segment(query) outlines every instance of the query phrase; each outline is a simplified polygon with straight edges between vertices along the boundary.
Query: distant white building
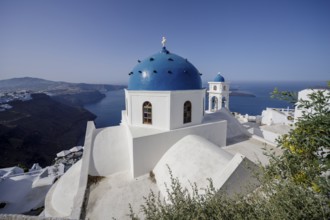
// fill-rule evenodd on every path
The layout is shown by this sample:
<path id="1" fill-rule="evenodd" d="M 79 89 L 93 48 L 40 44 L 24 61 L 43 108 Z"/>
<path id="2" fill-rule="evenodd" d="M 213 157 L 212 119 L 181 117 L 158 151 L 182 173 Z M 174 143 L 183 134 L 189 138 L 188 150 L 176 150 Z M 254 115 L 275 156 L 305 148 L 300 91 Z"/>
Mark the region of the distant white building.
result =
<path id="1" fill-rule="evenodd" d="M 125 91 L 126 110 L 123 110 L 121 124 L 117 126 L 96 129 L 93 122 L 88 122 L 85 141 L 83 158 L 66 172 L 52 188 L 47 196 L 45 204 L 45 216 L 77 218 L 102 219 L 114 217 L 120 219 L 127 219 L 128 206 L 130 202 L 136 211 L 143 202 L 143 196 L 147 196 L 150 190 L 158 191 L 162 197 L 166 198 L 167 194 L 163 182 L 170 182 L 170 177 L 167 165 L 171 168 L 173 175 L 181 180 L 184 187 L 190 188 L 190 182 L 196 182 L 199 187 L 206 187 L 208 178 L 213 178 L 215 188 L 221 188 L 231 194 L 237 192 L 244 191 L 244 186 L 255 181 L 252 177 L 255 166 L 253 162 L 261 161 L 267 164 L 267 160 L 262 153 L 264 145 L 255 140 L 251 142 L 245 130 L 228 110 L 229 104 L 229 87 L 224 81 L 223 76 L 217 75 L 216 79 L 223 78 L 210 83 L 210 101 L 214 96 L 219 101 L 213 103 L 212 113 L 205 113 L 205 95 L 206 91 L 203 87 L 199 71 L 187 60 L 167 50 L 164 45 L 160 52 L 148 57 L 137 64 L 129 74 L 129 80 L 128 87 Z M 85 194 L 88 180 L 92 176 L 100 176 L 104 177 L 100 183 L 89 189 L 89 193 Z M 88 202 L 83 206 L 84 198 Z M 232 145 L 226 146 L 228 140 Z M 85 212 L 85 216 L 80 215 Z"/>
<path id="2" fill-rule="evenodd" d="M 284 108 L 265 108 L 267 109 L 262 111 L 261 119 L 261 123 L 266 125 L 270 125 L 279 124 L 289 125 L 293 124 L 294 114 L 294 109 Z"/>
<path id="3" fill-rule="evenodd" d="M 56 154 L 56 157 L 60 158 L 58 157 L 64 157 L 71 153 L 71 151 L 69 150 L 64 150 Z"/>
<path id="4" fill-rule="evenodd" d="M 29 168 L 29 172 L 37 171 L 42 169 L 42 168 L 38 163 L 34 163 L 30 169 Z"/>
<path id="5" fill-rule="evenodd" d="M 58 177 L 64 173 L 64 165 L 60 164 L 60 165 L 43 168 L 41 168 L 38 164 L 34 164 L 28 172 L 24 172 L 22 168 L 18 167 L 14 167 L 4 168 L 0 169 L 0 202 L 2 205 L 0 208 L 0 214 L 19 214 L 26 213 L 30 211 L 44 206 L 45 197 L 48 191 L 54 182 Z"/>
<path id="6" fill-rule="evenodd" d="M 328 96 L 330 95 L 330 91 L 326 89 L 306 89 L 298 92 L 298 101 L 295 106 L 295 109 L 283 108 L 267 108 L 262 111 L 262 116 L 251 116 L 247 115 L 243 116 L 239 115 L 237 117 L 252 135 L 258 136 L 272 143 L 277 144 L 276 140 L 282 135 L 286 134 L 294 128 L 294 124 L 299 118 L 303 116 L 303 112 L 308 113 L 314 113 L 314 106 L 312 106 L 308 109 L 300 108 L 299 105 L 302 100 L 310 100 L 309 96 L 313 93 L 318 92 L 324 92 Z M 257 123 L 259 118 L 261 118 L 261 123 Z M 328 108 L 330 108 L 330 104 Z"/>
<path id="7" fill-rule="evenodd" d="M 72 148 L 69 150 L 71 153 L 80 152 L 78 151 L 83 151 L 83 147 L 81 146 L 76 146 Z"/>
<path id="8" fill-rule="evenodd" d="M 9 176 L 16 175 L 24 173 L 24 170 L 21 168 L 17 166 L 13 166 L 15 167 L 1 168 L 0 171 L 0 182 L 2 178 L 3 179 L 4 179 L 8 177 Z"/>
<path id="9" fill-rule="evenodd" d="M 313 113 L 314 112 L 313 107 L 307 110 L 308 109 L 299 108 L 299 104 L 300 100 L 310 100 L 309 94 L 310 96 L 312 93 L 321 91 L 325 93 L 325 95 L 330 95 L 330 91 L 325 89 L 307 89 L 300 91 L 298 94 L 298 103 L 296 104 L 294 118 L 295 122 L 301 117 L 303 116 L 303 112 L 309 113 Z M 330 102 L 329 104 L 329 109 L 330 107 Z"/>

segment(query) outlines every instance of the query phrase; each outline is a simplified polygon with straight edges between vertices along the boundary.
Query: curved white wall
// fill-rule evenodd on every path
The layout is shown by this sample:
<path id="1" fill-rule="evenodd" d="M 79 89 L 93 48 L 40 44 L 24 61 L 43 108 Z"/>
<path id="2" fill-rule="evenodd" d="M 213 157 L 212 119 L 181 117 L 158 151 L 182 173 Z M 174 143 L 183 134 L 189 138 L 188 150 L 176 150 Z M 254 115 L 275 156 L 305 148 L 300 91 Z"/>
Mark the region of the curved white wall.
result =
<path id="1" fill-rule="evenodd" d="M 45 202 L 45 211 L 46 217 L 50 216 L 57 217 L 69 217 L 71 214 L 74 205 L 75 199 L 79 186 L 79 184 L 81 169 L 82 160 L 80 160 L 72 166 L 58 181 L 55 185 L 53 185 L 51 189 L 47 195 Z"/>
<path id="2" fill-rule="evenodd" d="M 89 174 L 93 176 L 105 176 L 121 171 L 130 169 L 129 149 L 128 144 L 129 138 L 127 137 L 126 126 L 116 126 L 114 127 L 108 127 L 100 131 L 94 138 L 91 159 L 89 169 Z"/>
<path id="3" fill-rule="evenodd" d="M 154 168 L 154 172 L 157 185 L 160 191 L 165 198 L 168 198 L 165 182 L 169 187 L 171 183 L 168 166 L 171 170 L 174 178 L 178 178 L 181 184 L 182 188 L 186 188 L 190 193 L 194 193 L 190 185 L 196 183 L 200 193 L 206 193 L 202 188 L 206 188 L 209 184 L 208 178 L 211 178 L 213 182 L 213 186 L 217 189 L 225 189 L 229 196 L 239 192 L 246 193 L 250 190 L 248 187 L 259 183 L 254 177 L 253 179 L 253 174 L 258 170 L 257 166 L 240 154 L 233 155 L 215 145 L 204 138 L 196 135 L 188 135 L 183 138 L 174 145 L 167 151 Z"/>
<path id="4" fill-rule="evenodd" d="M 167 165 L 171 170 L 174 178 L 179 178 L 182 187 L 187 189 L 191 192 L 192 190 L 190 184 L 196 183 L 199 188 L 208 186 L 208 182 L 207 178 L 213 178 L 215 185 L 218 189 L 221 185 L 220 183 L 226 182 L 226 179 L 221 179 L 223 171 L 234 156 L 202 137 L 195 135 L 188 135 L 183 138 L 174 145 L 167 151 L 154 168 L 155 177 L 159 188 L 163 196 L 167 199 L 167 194 L 165 184 L 170 185 L 170 175 Z"/>

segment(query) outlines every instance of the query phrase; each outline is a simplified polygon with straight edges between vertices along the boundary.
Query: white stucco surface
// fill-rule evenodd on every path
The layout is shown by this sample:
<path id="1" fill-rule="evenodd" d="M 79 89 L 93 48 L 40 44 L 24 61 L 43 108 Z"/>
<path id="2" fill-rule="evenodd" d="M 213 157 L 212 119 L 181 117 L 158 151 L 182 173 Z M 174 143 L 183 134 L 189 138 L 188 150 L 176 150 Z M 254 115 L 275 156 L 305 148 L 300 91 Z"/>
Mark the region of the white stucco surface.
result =
<path id="1" fill-rule="evenodd" d="M 167 191 L 165 183 L 169 186 L 171 182 L 168 166 L 171 169 L 173 176 L 179 178 L 182 187 L 188 189 L 192 194 L 191 184 L 196 183 L 201 194 L 205 192 L 200 189 L 208 187 L 209 185 L 208 177 L 212 179 L 214 187 L 218 189 L 225 185 L 227 186 L 227 191 L 236 192 L 245 183 L 251 178 L 249 167 L 243 167 L 245 165 L 242 162 L 245 157 L 240 154 L 236 154 L 235 156 L 210 142 L 204 138 L 196 135 L 187 135 L 170 148 L 157 164 L 154 169 L 155 177 L 160 191 L 165 198 L 167 198 Z M 229 179 L 233 179 L 230 184 L 225 184 Z M 239 174 L 232 176 L 236 171 Z"/>
<path id="2" fill-rule="evenodd" d="M 64 150 L 56 154 L 57 157 L 63 157 L 71 153 L 71 151 L 69 150 Z"/>
<path id="3" fill-rule="evenodd" d="M 129 153 L 129 138 L 127 137 L 126 126 L 115 126 L 113 127 L 108 127 L 98 132 L 95 137 L 94 140 L 92 151 L 91 161 L 89 174 L 95 176 L 106 176 L 118 172 L 129 169 L 130 164 Z"/>
<path id="4" fill-rule="evenodd" d="M 263 130 L 266 130 L 277 134 L 282 135 L 286 134 L 295 127 L 293 126 L 292 126 L 281 124 L 278 124 L 274 125 L 270 125 L 272 126 L 266 125 L 261 126 L 259 127 Z"/>
<path id="5" fill-rule="evenodd" d="M 223 150 L 218 146 L 199 136 L 195 135 L 188 135 L 180 140 L 167 151 L 154 168 L 155 177 L 159 188 L 165 198 L 167 195 L 164 183 L 170 184 L 170 174 L 167 166 L 169 166 L 174 176 L 179 178 L 183 187 L 191 190 L 190 183 L 196 182 L 199 187 L 206 187 L 208 184 L 207 178 L 213 178 L 214 180 L 215 187 L 219 187 L 219 178 L 224 168 L 233 157 L 233 155 Z"/>
<path id="6" fill-rule="evenodd" d="M 303 115 L 304 110 L 307 113 L 313 113 L 314 111 L 312 108 L 308 109 L 299 108 L 298 106 L 301 100 L 309 101 L 310 99 L 309 95 L 315 92 L 320 92 L 320 90 L 324 94 L 329 96 L 330 94 L 330 90 L 328 89 L 307 89 L 300 91 L 298 94 L 298 103 L 296 104 L 294 116 L 295 123 L 300 117 L 304 116 Z M 329 104 L 328 106 L 330 106 L 330 102 L 329 100 Z"/>
<path id="7" fill-rule="evenodd" d="M 290 130 L 294 128 L 294 125 L 279 124 L 265 125 L 259 125 L 258 123 L 252 122 L 247 122 L 241 121 L 242 126 L 252 135 L 257 136 L 275 145 L 277 144 L 277 138 L 278 138 L 282 135 L 287 134 Z"/>
<path id="8" fill-rule="evenodd" d="M 53 185 L 50 191 L 47 195 L 45 203 L 46 209 L 46 216 L 67 217 L 71 215 L 72 210 L 75 197 L 78 189 L 81 169 L 82 160 L 80 160 L 72 166 L 57 182 L 57 183 Z"/>
<path id="9" fill-rule="evenodd" d="M 242 139 L 237 138 L 235 142 L 223 148 L 225 150 L 233 154 L 239 153 L 245 156 L 250 160 L 257 164 L 261 163 L 263 165 L 267 165 L 269 162 L 269 158 L 263 153 L 265 152 L 269 152 L 273 151 L 274 152 L 278 155 L 280 155 L 282 151 L 278 148 L 273 145 L 270 145 L 264 142 L 257 140 L 253 138 L 240 138 Z"/>
<path id="10" fill-rule="evenodd" d="M 161 133 L 165 132 L 164 131 L 164 130 L 152 128 L 153 127 L 146 127 L 132 126 L 128 126 L 130 133 L 133 138 L 137 138 L 146 136 L 153 135 Z"/>
<path id="11" fill-rule="evenodd" d="M 293 121 L 290 121 L 288 118 L 290 115 L 293 119 L 293 113 L 289 111 L 285 111 L 284 108 L 281 112 L 281 109 L 266 108 L 266 110 L 263 110 L 262 113 L 262 124 L 268 125 L 279 124 L 284 124 L 288 125 L 293 123 Z"/>
<path id="12" fill-rule="evenodd" d="M 170 120 L 170 129 L 175 129 L 200 124 L 203 118 L 205 91 L 204 89 L 200 90 L 194 90 L 172 91 L 171 94 L 171 112 L 169 120 Z M 184 104 L 186 101 L 190 101 L 192 106 L 191 117 L 191 122 L 187 123 L 183 123 L 184 108 Z"/>
<path id="13" fill-rule="evenodd" d="M 93 139 L 97 133 L 101 131 L 103 129 L 96 129 L 94 122 L 90 121 L 87 124 L 84 145 L 84 151 L 82 159 L 81 158 L 80 173 L 78 179 L 78 187 L 76 190 L 76 195 L 74 196 L 71 214 L 70 217 L 71 218 L 75 219 L 79 219 L 81 215 L 82 210 L 85 197 L 86 187 L 87 189 L 88 176 L 90 168 L 92 153 L 92 145 Z M 76 175 L 75 173 L 75 177 L 77 177 Z"/>
<path id="14" fill-rule="evenodd" d="M 0 171 L 0 178 L 6 178 L 4 177 L 14 175 L 16 174 L 20 174 L 24 173 L 24 170 L 22 168 L 15 166 L 13 167 L 1 168 Z"/>
<path id="15" fill-rule="evenodd" d="M 0 181 L 0 202 L 5 202 L 6 206 L 0 209 L 0 213 L 14 214 L 27 212 L 32 209 L 42 207 L 44 202 L 45 196 L 52 184 L 52 181 L 46 181 L 46 184 L 39 184 L 39 186 L 33 187 L 33 183 L 36 179 L 39 173 L 34 174 L 36 175 L 20 175 L 12 177 L 7 178 Z"/>
<path id="16" fill-rule="evenodd" d="M 139 217 L 143 217 L 141 213 L 139 213 L 140 209 L 140 204 L 141 206 L 144 202 L 143 196 L 148 196 L 151 190 L 157 194 L 158 191 L 156 183 L 152 182 L 148 174 L 141 177 L 137 179 L 132 179 L 130 172 L 126 171 L 124 172 L 120 172 L 107 177 L 98 183 L 91 186 L 89 196 L 86 212 L 87 212 L 86 219 L 95 219 L 93 220 L 102 219 L 112 219 L 112 217 L 119 219 L 132 219 L 127 216 L 129 213 L 129 204 L 131 204 L 134 211 L 139 214 Z"/>
<path id="17" fill-rule="evenodd" d="M 223 185 L 220 181 L 221 186 L 220 190 L 227 193 L 227 195 L 232 196 L 238 193 L 246 194 L 252 191 L 258 187 L 260 183 L 254 175 L 259 171 L 259 167 L 246 157 L 240 153 L 236 153 L 234 157 L 225 168 L 221 176 L 222 176 L 221 180 L 223 181 Z"/>
<path id="18" fill-rule="evenodd" d="M 170 92 L 159 91 L 155 92 L 145 91 L 135 91 L 125 90 L 125 96 L 128 103 L 128 110 L 127 108 L 128 116 L 128 121 L 130 125 L 135 125 L 158 128 L 163 129 L 169 129 L 170 125 Z M 143 103 L 147 101 L 150 102 L 152 106 L 152 125 L 147 124 L 143 124 Z"/>
<path id="19" fill-rule="evenodd" d="M 222 109 L 216 112 L 212 113 L 206 113 L 205 115 L 202 123 L 212 123 L 221 120 L 226 120 L 227 122 L 227 127 L 226 138 L 227 142 L 232 142 L 236 138 L 244 136 L 250 136 L 249 132 L 245 129 L 242 125 L 227 109 L 223 108 Z"/>
<path id="20" fill-rule="evenodd" d="M 201 136 L 205 138 L 211 142 L 219 146 L 225 146 L 226 142 L 226 130 L 227 126 L 226 121 L 222 120 L 212 123 L 206 123 L 189 127 L 182 128 L 152 135 L 137 138 L 133 138 L 133 154 L 133 174 L 135 178 L 146 173 L 153 169 L 156 164 L 168 149 L 179 140 L 189 134 L 193 134 Z"/>
<path id="21" fill-rule="evenodd" d="M 195 125 L 201 123 L 203 116 L 205 92 L 205 88 L 200 90 L 189 90 L 167 91 L 139 91 L 125 90 L 126 110 L 126 117 L 128 118 L 122 121 L 129 123 L 127 125 L 134 126 L 145 127 L 159 129 L 168 130 Z M 152 124 L 143 124 L 143 103 L 147 101 L 150 102 L 152 106 Z M 192 115 L 190 123 L 183 123 L 183 114 L 184 104 L 186 101 L 190 101 L 192 105 Z"/>

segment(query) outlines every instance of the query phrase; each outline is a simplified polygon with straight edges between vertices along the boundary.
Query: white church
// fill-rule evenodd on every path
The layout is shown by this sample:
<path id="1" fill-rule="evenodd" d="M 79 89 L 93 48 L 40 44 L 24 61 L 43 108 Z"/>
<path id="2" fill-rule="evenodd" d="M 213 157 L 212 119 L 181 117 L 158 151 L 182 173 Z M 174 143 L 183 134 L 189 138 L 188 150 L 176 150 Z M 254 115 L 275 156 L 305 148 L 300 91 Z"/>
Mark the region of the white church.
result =
<path id="1" fill-rule="evenodd" d="M 86 132 L 83 158 L 68 170 L 53 186 L 47 195 L 45 203 L 45 217 L 65 217 L 73 219 L 109 219 L 113 217 L 119 219 L 127 219 L 128 207 L 130 203 L 135 211 L 139 211 L 144 197 L 152 190 L 166 199 L 167 195 L 165 184 L 170 182 L 169 167 L 174 177 L 178 177 L 183 186 L 191 190 L 190 183 L 196 183 L 200 188 L 208 186 L 208 178 L 212 178 L 215 187 L 224 190 L 230 194 L 237 192 L 244 192 L 246 184 L 257 183 L 252 176 L 257 163 L 267 164 L 268 160 L 263 154 L 263 148 L 271 145 L 260 138 L 252 137 L 232 115 L 229 111 L 229 86 L 219 72 L 209 84 L 208 92 L 202 86 L 201 75 L 197 68 L 186 59 L 171 52 L 165 46 L 165 40 L 161 51 L 138 62 L 129 74 L 128 87 L 125 91 L 125 97 L 126 109 L 122 111 L 121 125 L 96 129 L 93 121 L 88 123 Z M 102 177 L 98 183 L 91 185 L 89 180 L 94 176 Z M 204 109 L 207 101 L 209 109 Z"/>

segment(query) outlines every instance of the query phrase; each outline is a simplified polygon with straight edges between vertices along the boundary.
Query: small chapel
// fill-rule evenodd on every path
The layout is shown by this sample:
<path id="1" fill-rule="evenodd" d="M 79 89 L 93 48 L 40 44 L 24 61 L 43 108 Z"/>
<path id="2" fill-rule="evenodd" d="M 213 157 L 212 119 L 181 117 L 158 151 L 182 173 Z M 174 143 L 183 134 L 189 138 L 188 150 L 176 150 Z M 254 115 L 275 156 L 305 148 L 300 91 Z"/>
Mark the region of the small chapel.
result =
<path id="1" fill-rule="evenodd" d="M 264 146 L 261 142 L 257 145 L 255 140 L 251 141 L 248 133 L 232 115 L 229 110 L 229 85 L 219 72 L 212 81 L 208 82 L 209 88 L 203 88 L 201 74 L 197 68 L 185 58 L 171 52 L 165 45 L 166 41 L 163 37 L 162 46 L 158 52 L 138 61 L 136 65 L 128 74 L 128 86 L 125 90 L 125 108 L 122 112 L 121 124 L 114 126 L 97 129 L 92 121 L 88 122 L 85 139 L 83 158 L 68 170 L 53 186 L 47 195 L 45 205 L 45 217 L 56 217 L 100 219 L 110 218 L 127 219 L 128 203 L 137 211 L 143 202 L 143 197 L 147 196 L 150 190 L 160 194 L 162 198 L 166 199 L 168 195 L 166 185 L 170 183 L 170 172 L 181 181 L 183 187 L 192 190 L 190 184 L 195 183 L 201 188 L 208 186 L 208 178 L 212 179 L 215 188 L 225 191 L 229 194 L 246 191 L 244 185 L 257 184 L 256 180 L 252 177 L 258 161 L 265 162 L 265 158 L 257 154 Z M 102 177 L 98 184 L 90 186 L 90 180 L 94 177 Z M 208 109 L 204 108 L 208 101 Z"/>

